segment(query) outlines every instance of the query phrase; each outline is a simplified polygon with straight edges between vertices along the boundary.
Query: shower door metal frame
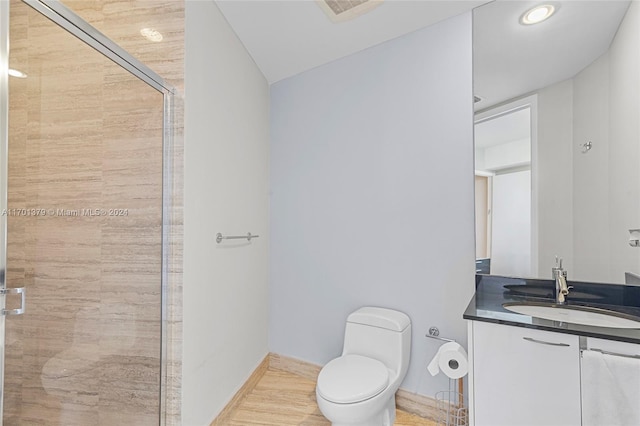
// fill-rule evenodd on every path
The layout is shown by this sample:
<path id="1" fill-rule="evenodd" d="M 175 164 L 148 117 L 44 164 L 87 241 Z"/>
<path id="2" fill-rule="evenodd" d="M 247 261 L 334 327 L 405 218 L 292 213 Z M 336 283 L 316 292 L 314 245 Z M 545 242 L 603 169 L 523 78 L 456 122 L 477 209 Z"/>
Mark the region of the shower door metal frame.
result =
<path id="1" fill-rule="evenodd" d="M 168 296 L 168 277 L 171 254 L 170 249 L 172 195 L 173 181 L 172 171 L 174 106 L 175 88 L 167 83 L 164 79 L 60 2 L 55 0 L 20 0 L 41 14 L 155 89 L 163 94 L 163 123 L 162 198 L 161 325 L 161 360 L 159 406 L 159 426 L 164 426 L 166 421 L 168 362 Z M 7 205 L 8 167 L 8 153 L 9 75 L 9 31 L 10 15 L 9 0 L 0 0 L 0 212 L 6 211 Z M 6 288 L 7 239 L 7 215 L 1 214 L 0 220 L 0 290 Z M 4 402 L 4 356 L 5 316 L 0 315 L 0 426 L 3 422 Z M 0 309 L 4 309 L 4 297 L 0 303 Z"/>
<path id="2" fill-rule="evenodd" d="M 8 150 L 8 111 L 9 107 L 8 98 L 8 85 L 9 21 L 9 2 L 0 0 L 0 211 L 5 213 L 7 206 L 8 166 L 7 156 Z M 0 271 L 0 289 L 6 289 L 7 216 L 1 214 L 0 219 Z M 5 316 L 0 314 L 0 426 L 3 422 L 4 381 L 5 333 Z M 5 306 L 5 298 L 1 298 L 0 306 L 3 310 Z"/>

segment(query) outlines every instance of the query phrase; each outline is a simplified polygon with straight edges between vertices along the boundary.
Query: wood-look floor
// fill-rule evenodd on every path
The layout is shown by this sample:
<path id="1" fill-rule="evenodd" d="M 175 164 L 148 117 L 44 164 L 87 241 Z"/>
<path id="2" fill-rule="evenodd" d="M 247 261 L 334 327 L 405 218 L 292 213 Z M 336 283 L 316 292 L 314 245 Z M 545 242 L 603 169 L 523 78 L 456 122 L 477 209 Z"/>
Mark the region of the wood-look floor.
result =
<path id="1" fill-rule="evenodd" d="M 273 369 L 268 369 L 256 386 L 230 415 L 227 424 L 231 426 L 262 425 L 285 426 L 327 426 L 331 423 L 323 417 L 317 406 L 315 396 L 315 381 L 307 379 L 292 373 Z M 435 422 L 398 410 L 395 426 L 435 426 Z"/>

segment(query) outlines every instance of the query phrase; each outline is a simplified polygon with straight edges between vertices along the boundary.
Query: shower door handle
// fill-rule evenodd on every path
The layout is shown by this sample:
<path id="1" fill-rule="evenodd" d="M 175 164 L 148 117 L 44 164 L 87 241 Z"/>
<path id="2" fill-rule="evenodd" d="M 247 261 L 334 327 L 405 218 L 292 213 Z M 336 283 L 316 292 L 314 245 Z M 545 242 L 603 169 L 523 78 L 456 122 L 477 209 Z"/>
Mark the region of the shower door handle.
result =
<path id="1" fill-rule="evenodd" d="M 21 294 L 21 303 L 19 308 L 15 309 L 4 309 L 0 310 L 0 315 L 19 315 L 24 314 L 25 310 L 25 301 L 26 291 L 25 287 L 21 287 L 17 288 L 0 288 L 0 295 L 10 295 Z"/>

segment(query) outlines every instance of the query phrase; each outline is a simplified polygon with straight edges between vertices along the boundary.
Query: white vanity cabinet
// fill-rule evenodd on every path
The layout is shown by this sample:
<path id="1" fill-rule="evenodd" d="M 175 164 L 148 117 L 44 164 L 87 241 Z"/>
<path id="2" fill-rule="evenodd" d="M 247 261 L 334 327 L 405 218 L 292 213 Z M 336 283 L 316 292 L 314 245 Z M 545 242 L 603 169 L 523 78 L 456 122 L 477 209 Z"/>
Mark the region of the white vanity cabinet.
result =
<path id="1" fill-rule="evenodd" d="M 555 425 L 568 426 L 581 424 L 580 380 L 580 353 L 579 336 L 478 321 L 469 321 L 470 395 L 470 424 L 477 426 L 512 426 Z"/>

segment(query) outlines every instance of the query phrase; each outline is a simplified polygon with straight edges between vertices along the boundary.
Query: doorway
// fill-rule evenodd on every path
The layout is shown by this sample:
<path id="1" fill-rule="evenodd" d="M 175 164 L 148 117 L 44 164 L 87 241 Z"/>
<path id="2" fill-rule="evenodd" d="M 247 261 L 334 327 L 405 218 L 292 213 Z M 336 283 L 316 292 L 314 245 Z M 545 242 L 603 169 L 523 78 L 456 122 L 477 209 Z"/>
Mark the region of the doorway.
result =
<path id="1" fill-rule="evenodd" d="M 535 218 L 531 203 L 534 196 L 532 173 L 532 105 L 528 103 L 523 105 L 502 107 L 482 114 L 477 118 L 474 128 L 476 183 L 476 268 L 478 273 L 509 276 L 532 276 L 536 257 Z"/>

